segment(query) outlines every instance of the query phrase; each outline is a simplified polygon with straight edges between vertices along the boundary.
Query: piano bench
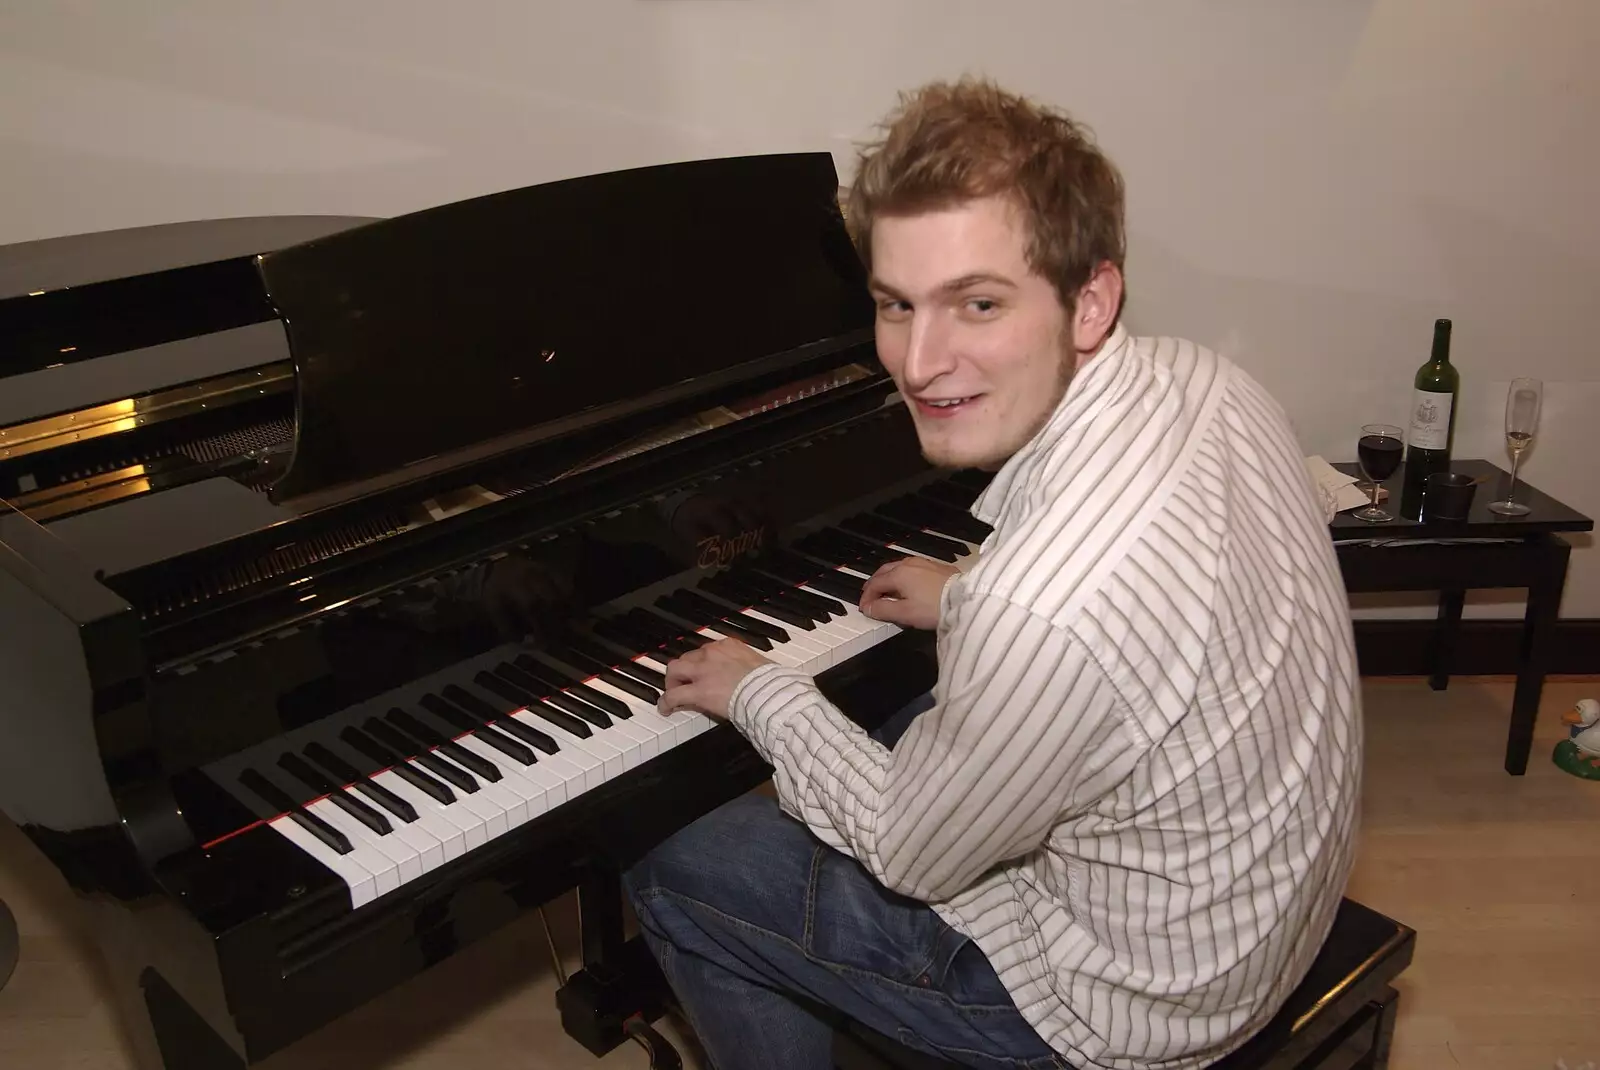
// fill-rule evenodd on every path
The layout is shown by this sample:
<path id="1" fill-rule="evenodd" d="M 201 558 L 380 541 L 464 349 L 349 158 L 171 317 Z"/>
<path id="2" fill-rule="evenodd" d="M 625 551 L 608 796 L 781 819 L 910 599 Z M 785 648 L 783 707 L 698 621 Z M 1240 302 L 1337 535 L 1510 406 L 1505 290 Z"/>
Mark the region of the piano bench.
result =
<path id="1" fill-rule="evenodd" d="M 1243 1046 L 1207 1070 L 1383 1070 L 1387 1066 L 1399 996 L 1390 984 L 1410 964 L 1414 949 L 1415 931 L 1349 898 L 1343 900 L 1329 935 L 1302 984 L 1290 995 L 1280 1012 Z M 835 1031 L 833 1053 L 836 1070 L 957 1070 L 958 1064 L 918 1051 L 851 1021 Z"/>

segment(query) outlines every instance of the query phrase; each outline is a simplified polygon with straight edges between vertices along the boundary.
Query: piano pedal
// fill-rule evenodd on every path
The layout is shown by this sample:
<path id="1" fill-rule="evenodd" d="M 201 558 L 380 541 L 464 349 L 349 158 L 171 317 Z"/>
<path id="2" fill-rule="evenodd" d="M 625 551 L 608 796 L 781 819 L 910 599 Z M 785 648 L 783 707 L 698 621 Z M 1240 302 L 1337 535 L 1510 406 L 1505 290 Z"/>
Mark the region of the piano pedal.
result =
<path id="1" fill-rule="evenodd" d="M 623 1033 L 647 1050 L 650 1060 L 649 1065 L 652 1070 L 682 1070 L 683 1065 L 681 1057 L 675 1048 L 640 1015 L 636 1014 L 623 1021 Z"/>

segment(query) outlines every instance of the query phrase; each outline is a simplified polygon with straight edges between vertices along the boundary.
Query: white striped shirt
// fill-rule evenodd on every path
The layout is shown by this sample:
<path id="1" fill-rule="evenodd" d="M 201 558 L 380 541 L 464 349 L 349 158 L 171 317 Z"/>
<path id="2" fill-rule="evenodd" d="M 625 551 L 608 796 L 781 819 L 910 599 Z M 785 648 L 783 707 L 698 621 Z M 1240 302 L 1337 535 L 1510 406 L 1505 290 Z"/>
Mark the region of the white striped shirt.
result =
<path id="1" fill-rule="evenodd" d="M 1077 1066 L 1099 1070 L 1171 1070 L 1208 1066 L 1264 1025 L 1304 974 L 1330 926 L 1352 861 L 1362 750 L 1360 697 L 1347 599 L 1322 509 L 1283 411 L 1240 367 L 1186 340 L 1133 338 L 1121 325 L 1075 378 L 1045 427 L 997 473 L 971 510 L 994 528 L 973 568 L 949 581 L 941 598 L 935 702 L 888 751 L 827 702 L 805 675 L 776 665 L 751 672 L 735 691 L 729 715 L 771 764 L 780 805 L 895 891 L 922 899 L 986 953 L 1021 1012 L 1051 1046 Z"/>

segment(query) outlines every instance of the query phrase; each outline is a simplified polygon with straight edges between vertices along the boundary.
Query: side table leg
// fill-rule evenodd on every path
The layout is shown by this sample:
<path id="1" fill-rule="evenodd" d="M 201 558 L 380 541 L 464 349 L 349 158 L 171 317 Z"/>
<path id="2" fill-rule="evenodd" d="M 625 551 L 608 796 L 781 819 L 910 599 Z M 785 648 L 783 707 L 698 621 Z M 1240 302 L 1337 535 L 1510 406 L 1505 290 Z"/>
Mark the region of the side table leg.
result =
<path id="1" fill-rule="evenodd" d="M 1512 775 L 1523 775 L 1526 770 L 1549 658 L 1549 652 L 1567 571 L 1570 545 L 1560 538 L 1552 538 L 1548 544 L 1550 555 L 1548 563 L 1529 585 L 1516 684 L 1508 733 L 1504 767 Z"/>
<path id="2" fill-rule="evenodd" d="M 1465 590 L 1456 589 L 1440 591 L 1437 620 L 1429 651 L 1430 687 L 1434 690 L 1444 690 L 1448 686 L 1450 666 L 1453 658 L 1463 610 Z"/>

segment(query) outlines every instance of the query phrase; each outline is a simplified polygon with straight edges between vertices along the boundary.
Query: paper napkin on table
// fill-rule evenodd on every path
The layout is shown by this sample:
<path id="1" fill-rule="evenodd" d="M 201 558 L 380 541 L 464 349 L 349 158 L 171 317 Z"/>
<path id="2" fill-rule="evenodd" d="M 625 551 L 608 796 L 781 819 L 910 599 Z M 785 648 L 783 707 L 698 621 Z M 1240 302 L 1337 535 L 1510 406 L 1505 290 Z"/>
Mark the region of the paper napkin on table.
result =
<path id="1" fill-rule="evenodd" d="M 1355 476 L 1343 473 L 1332 467 L 1325 459 L 1317 454 L 1305 458 L 1306 466 L 1323 495 L 1330 514 L 1365 505 L 1369 500 L 1369 496 L 1356 486 L 1357 480 Z"/>

